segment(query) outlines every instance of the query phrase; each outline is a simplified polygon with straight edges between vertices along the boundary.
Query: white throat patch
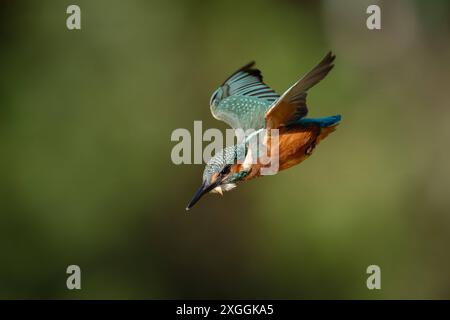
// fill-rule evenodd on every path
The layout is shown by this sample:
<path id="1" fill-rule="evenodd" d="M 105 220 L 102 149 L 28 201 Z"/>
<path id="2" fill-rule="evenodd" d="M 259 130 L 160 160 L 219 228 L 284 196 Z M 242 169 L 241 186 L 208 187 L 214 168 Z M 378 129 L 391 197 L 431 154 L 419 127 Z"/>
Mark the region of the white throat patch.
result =
<path id="1" fill-rule="evenodd" d="M 210 191 L 213 193 L 218 193 L 222 195 L 224 194 L 222 193 L 230 190 L 236 187 L 236 184 L 232 183 L 228 183 L 223 185 L 218 186 L 212 190 Z"/>

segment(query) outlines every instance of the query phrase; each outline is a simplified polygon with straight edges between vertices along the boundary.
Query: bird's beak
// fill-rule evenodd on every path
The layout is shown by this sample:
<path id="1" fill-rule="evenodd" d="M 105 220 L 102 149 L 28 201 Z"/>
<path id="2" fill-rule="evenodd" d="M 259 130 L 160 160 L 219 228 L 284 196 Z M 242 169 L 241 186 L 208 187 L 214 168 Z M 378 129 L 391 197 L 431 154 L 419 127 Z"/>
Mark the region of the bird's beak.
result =
<path id="1" fill-rule="evenodd" d="M 219 178 L 218 180 L 211 184 L 208 184 L 205 180 L 202 184 L 192 199 L 189 203 L 186 208 L 186 210 L 188 210 L 198 202 L 202 196 L 210 191 L 220 184 Z"/>

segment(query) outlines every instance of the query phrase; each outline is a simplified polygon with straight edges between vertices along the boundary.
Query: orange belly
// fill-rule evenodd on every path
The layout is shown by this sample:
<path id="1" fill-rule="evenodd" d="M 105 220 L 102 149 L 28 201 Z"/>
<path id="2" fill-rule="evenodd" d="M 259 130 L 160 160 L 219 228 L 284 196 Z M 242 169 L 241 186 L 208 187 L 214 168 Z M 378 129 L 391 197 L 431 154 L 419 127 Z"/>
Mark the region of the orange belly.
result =
<path id="1" fill-rule="evenodd" d="M 329 134 L 335 130 L 336 126 L 337 125 L 325 128 L 321 128 L 316 126 L 285 128 L 280 128 L 278 146 L 279 158 L 279 171 L 287 169 L 302 162 L 311 155 L 316 145 Z M 249 180 L 260 175 L 260 169 L 263 167 L 268 167 L 271 165 L 261 165 L 259 161 L 258 163 L 252 166 L 250 174 L 244 180 Z M 268 155 L 272 152 L 269 138 Z"/>

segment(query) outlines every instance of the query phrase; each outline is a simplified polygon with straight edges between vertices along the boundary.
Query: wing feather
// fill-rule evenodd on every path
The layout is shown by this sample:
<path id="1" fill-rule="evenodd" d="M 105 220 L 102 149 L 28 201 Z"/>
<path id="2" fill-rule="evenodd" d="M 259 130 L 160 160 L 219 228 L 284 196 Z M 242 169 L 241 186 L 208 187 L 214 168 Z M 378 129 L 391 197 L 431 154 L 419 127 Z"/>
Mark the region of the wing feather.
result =
<path id="1" fill-rule="evenodd" d="M 215 91 L 211 97 L 210 104 L 212 114 L 216 119 L 224 121 L 233 128 L 237 128 L 250 129 L 248 128 L 258 129 L 263 127 L 265 122 L 264 117 L 267 110 L 279 97 L 277 93 L 263 82 L 263 78 L 260 70 L 253 67 L 255 62 L 250 62 L 235 72 L 223 82 L 221 86 Z"/>
<path id="2" fill-rule="evenodd" d="M 266 123 L 265 125 L 267 129 L 276 128 L 286 125 L 307 115 L 308 111 L 306 103 L 307 91 L 323 79 L 334 66 L 332 63 L 336 56 L 329 52 L 314 68 L 287 90 L 267 112 L 265 116 Z"/>

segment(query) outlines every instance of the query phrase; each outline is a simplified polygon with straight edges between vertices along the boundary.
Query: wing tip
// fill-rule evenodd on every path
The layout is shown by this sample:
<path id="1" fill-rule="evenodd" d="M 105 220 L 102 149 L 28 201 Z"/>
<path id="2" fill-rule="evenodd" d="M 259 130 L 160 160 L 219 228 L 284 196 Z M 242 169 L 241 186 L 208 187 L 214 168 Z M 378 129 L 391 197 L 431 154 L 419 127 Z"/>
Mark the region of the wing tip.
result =
<path id="1" fill-rule="evenodd" d="M 250 61 L 250 62 L 245 65 L 240 69 L 241 71 L 244 70 L 254 67 L 253 66 L 257 63 L 253 60 Z"/>
<path id="2" fill-rule="evenodd" d="M 236 72 L 236 73 L 241 72 L 246 72 L 250 75 L 255 76 L 261 81 L 262 81 L 262 75 L 260 70 L 256 68 L 254 68 L 256 63 L 254 60 L 252 60 Z"/>
<path id="3" fill-rule="evenodd" d="M 330 65 L 331 67 L 331 69 L 334 65 L 332 64 L 334 61 L 336 57 L 336 55 L 330 50 L 323 59 L 320 64 Z"/>
<path id="4" fill-rule="evenodd" d="M 246 72 L 250 75 L 252 75 L 257 76 L 262 82 L 262 76 L 260 70 L 253 68 L 255 66 L 256 62 L 253 60 L 251 61 L 242 67 L 237 70 L 228 77 L 222 84 L 223 85 L 237 74 L 241 72 Z"/>

